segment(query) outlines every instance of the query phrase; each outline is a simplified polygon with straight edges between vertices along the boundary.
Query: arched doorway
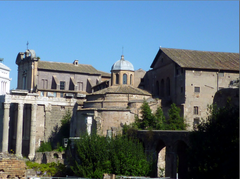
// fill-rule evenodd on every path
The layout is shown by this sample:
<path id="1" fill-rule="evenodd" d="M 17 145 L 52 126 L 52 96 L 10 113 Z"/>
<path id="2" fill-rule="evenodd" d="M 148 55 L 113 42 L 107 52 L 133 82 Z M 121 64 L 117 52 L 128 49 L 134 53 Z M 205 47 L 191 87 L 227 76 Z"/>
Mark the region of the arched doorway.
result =
<path id="1" fill-rule="evenodd" d="M 156 163 L 155 176 L 160 177 L 165 177 L 165 168 L 166 164 L 165 160 L 166 154 L 166 147 L 165 143 L 161 140 L 159 140 L 156 147 L 157 160 Z"/>

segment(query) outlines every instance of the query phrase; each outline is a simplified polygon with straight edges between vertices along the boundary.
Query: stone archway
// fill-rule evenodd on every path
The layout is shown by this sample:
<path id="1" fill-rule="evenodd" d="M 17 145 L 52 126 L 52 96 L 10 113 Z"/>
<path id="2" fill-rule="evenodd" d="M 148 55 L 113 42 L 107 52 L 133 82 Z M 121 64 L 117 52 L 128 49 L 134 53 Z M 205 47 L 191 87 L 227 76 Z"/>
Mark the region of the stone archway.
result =
<path id="1" fill-rule="evenodd" d="M 165 147 L 166 151 L 165 160 L 165 177 L 177 178 L 176 177 L 177 169 L 179 169 L 179 177 L 180 175 L 183 179 L 187 170 L 187 169 L 186 150 L 188 148 L 189 142 L 189 131 L 174 131 L 155 130 L 151 132 L 151 138 L 149 138 L 149 131 L 145 130 L 141 130 L 143 131 L 138 131 L 137 136 L 141 141 L 143 141 L 145 146 L 146 146 L 145 150 L 148 157 L 149 158 L 153 159 L 154 163 L 152 172 L 151 177 L 158 177 L 157 172 L 158 168 L 157 164 L 158 158 L 158 153 Z M 177 158 L 181 158 L 179 160 L 179 166 L 178 168 L 177 162 Z"/>

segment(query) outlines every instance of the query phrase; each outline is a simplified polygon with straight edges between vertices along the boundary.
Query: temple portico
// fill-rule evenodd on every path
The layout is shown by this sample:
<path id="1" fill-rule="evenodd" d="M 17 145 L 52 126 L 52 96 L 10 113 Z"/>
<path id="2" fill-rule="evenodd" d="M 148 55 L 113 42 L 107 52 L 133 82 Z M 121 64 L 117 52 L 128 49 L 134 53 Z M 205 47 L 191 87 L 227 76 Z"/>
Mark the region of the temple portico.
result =
<path id="1" fill-rule="evenodd" d="M 63 116 L 66 112 L 68 110 L 72 111 L 76 103 L 76 99 L 72 98 L 67 99 L 65 98 L 41 97 L 37 94 L 31 93 L 23 92 L 15 94 L 13 93 L 0 96 L 0 127 L 1 125 L 0 134 L 0 152 L 13 152 L 19 157 L 23 157 L 23 154 L 31 160 L 33 160 L 35 156 L 35 150 L 39 147 L 42 142 L 48 142 L 49 138 L 52 137 L 53 130 L 60 125 L 60 122 Z"/>

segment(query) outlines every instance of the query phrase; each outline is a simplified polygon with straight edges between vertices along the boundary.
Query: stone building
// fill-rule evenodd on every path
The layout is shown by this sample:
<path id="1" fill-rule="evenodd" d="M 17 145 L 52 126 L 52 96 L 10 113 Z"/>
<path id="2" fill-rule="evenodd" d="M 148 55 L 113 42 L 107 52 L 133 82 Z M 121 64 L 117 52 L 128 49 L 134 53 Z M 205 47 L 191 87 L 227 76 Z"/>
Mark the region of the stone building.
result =
<path id="1" fill-rule="evenodd" d="M 123 54 L 120 60 L 114 63 L 111 69 L 111 86 L 97 91 L 87 95 L 86 100 L 84 103 L 82 108 L 77 111 L 77 117 L 72 120 L 71 127 L 70 136 L 75 137 L 79 136 L 84 133 L 90 134 L 93 132 L 104 136 L 119 133 L 121 132 L 121 127 L 125 124 L 129 124 L 135 121 L 135 115 L 139 115 L 140 108 L 143 102 L 143 100 L 147 100 L 152 108 L 156 108 L 159 104 L 157 100 L 152 99 L 150 93 L 134 86 L 135 82 L 134 81 L 135 77 L 134 68 L 130 62 L 125 60 Z"/>
<path id="2" fill-rule="evenodd" d="M 10 68 L 3 64 L 2 61 L 4 60 L 0 59 L 0 95 L 3 95 L 10 92 L 10 83 L 11 79 L 9 78 Z"/>
<path id="3" fill-rule="evenodd" d="M 182 114 L 189 126 L 188 129 L 191 130 L 195 124 L 199 123 L 199 120 L 206 117 L 207 106 L 213 103 L 214 94 L 220 89 L 229 87 L 230 82 L 239 78 L 239 53 L 212 52 L 191 50 L 186 50 L 166 48 L 160 48 L 156 56 L 151 65 L 152 69 L 148 71 L 142 81 L 144 82 L 144 88 L 152 94 L 156 98 L 160 98 L 162 102 L 162 107 L 166 112 L 169 108 L 170 104 L 174 103 L 182 109 Z"/>
<path id="4" fill-rule="evenodd" d="M 110 79 L 110 74 L 97 70 L 90 65 L 79 64 L 77 59 L 72 63 L 64 63 L 41 61 L 36 55 L 35 50 L 26 50 L 26 52 L 19 52 L 16 59 L 16 63 L 18 66 L 18 84 L 16 90 L 11 90 L 9 94 L 3 95 L 0 96 L 0 134 L 1 132 L 0 139 L 0 151 L 6 152 L 11 150 L 15 152 L 17 156 L 22 157 L 22 155 L 27 156 L 31 159 L 33 159 L 35 155 L 35 150 L 39 147 L 42 142 L 46 142 L 53 138 L 61 125 L 61 120 L 68 110 L 73 114 L 73 118 L 78 105 L 82 104 L 87 94 L 92 92 L 92 87 L 97 84 Z"/>

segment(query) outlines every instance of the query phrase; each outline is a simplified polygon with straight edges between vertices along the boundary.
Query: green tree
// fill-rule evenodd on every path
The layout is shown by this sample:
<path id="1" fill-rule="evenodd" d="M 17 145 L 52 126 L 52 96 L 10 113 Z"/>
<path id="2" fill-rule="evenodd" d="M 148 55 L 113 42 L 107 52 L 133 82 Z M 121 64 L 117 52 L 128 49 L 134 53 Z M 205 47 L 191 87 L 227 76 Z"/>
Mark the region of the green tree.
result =
<path id="1" fill-rule="evenodd" d="M 161 107 L 158 107 L 156 112 L 154 115 L 152 112 L 150 108 L 150 107 L 146 101 L 144 101 L 141 107 L 141 111 L 142 119 L 139 119 L 136 115 L 135 120 L 135 122 L 129 126 L 131 127 L 129 128 L 140 129 L 146 129 L 165 130 L 186 130 L 186 125 L 184 121 L 183 117 L 180 116 L 180 110 L 174 103 L 171 105 L 171 109 L 169 111 L 169 118 L 170 119 L 166 120 Z"/>
<path id="2" fill-rule="evenodd" d="M 203 178 L 215 178 L 230 179 L 239 177 L 239 108 L 236 106 L 232 106 L 228 104 L 226 107 L 218 109 L 215 107 L 210 108 L 211 115 L 206 119 L 206 122 L 203 122 L 198 126 L 196 131 L 191 132 L 190 137 L 190 146 L 188 155 L 189 159 L 190 178 L 198 179 Z"/>
<path id="3" fill-rule="evenodd" d="M 147 101 L 144 100 L 144 101 L 141 107 L 141 116 L 143 120 L 137 118 L 137 122 L 138 124 L 137 126 L 142 129 L 148 129 L 153 127 L 154 121 L 154 115 L 153 115 L 149 105 L 148 105 Z"/>
<path id="4" fill-rule="evenodd" d="M 161 107 L 158 107 L 155 115 L 155 123 L 154 128 L 157 130 L 164 130 L 166 127 L 166 120 Z"/>
<path id="5" fill-rule="evenodd" d="M 84 135 L 76 145 L 77 149 L 77 157 L 79 161 L 75 161 L 75 165 L 72 166 L 72 169 L 77 176 L 88 178 L 101 178 L 103 175 L 103 173 L 113 173 L 119 175 L 146 176 L 150 173 L 150 165 L 146 157 L 142 144 L 136 140 L 123 136 L 118 136 L 113 139 L 106 138 L 102 136 L 94 135 Z"/>
<path id="6" fill-rule="evenodd" d="M 168 130 L 186 130 L 186 125 L 184 121 L 184 118 L 180 116 L 180 108 L 178 108 L 174 103 L 170 105 L 172 106 L 171 107 L 169 111 L 169 118 L 167 122 L 167 125 L 165 125 L 165 129 Z"/>

